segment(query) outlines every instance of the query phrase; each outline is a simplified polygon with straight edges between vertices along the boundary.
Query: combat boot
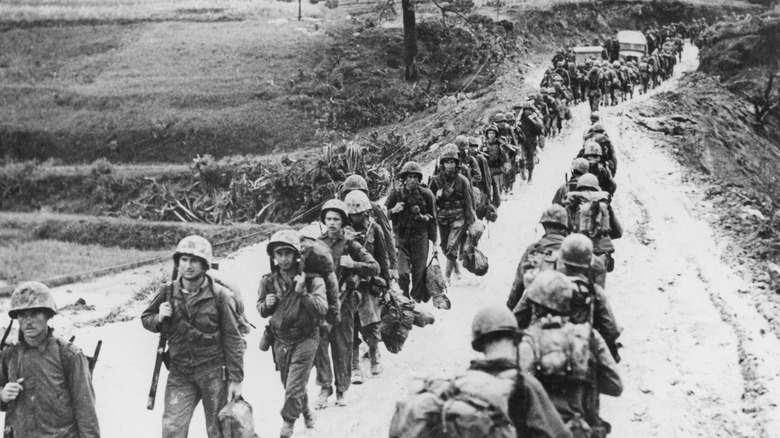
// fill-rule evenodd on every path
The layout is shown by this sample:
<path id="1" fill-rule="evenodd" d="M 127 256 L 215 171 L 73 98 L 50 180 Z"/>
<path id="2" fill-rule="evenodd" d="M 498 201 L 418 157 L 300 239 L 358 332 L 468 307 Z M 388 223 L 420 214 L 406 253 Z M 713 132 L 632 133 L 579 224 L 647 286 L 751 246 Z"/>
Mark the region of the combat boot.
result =
<path id="1" fill-rule="evenodd" d="M 529 185 L 532 181 L 533 169 L 528 169 L 528 175 L 527 182 Z"/>
<path id="2" fill-rule="evenodd" d="M 360 365 L 360 360 L 359 349 L 357 345 L 353 346 L 352 363 L 352 367 L 351 384 L 362 384 L 364 381 L 364 377 Z"/>
<path id="3" fill-rule="evenodd" d="M 382 370 L 380 363 L 380 354 L 377 345 L 370 347 L 371 367 L 371 374 L 375 376 L 381 374 Z"/>
<path id="4" fill-rule="evenodd" d="M 449 287 L 451 277 L 454 267 L 454 263 L 455 261 L 448 258 L 447 257 L 447 261 L 445 271 L 445 277 L 446 283 Z"/>
<path id="5" fill-rule="evenodd" d="M 460 280 L 461 278 L 461 273 L 459 265 L 457 260 L 453 260 L 453 273 L 455 277 L 456 280 Z"/>
<path id="6" fill-rule="evenodd" d="M 318 397 L 314 406 L 315 409 L 324 409 L 327 405 L 327 401 L 329 397 L 333 394 L 333 386 L 328 386 L 326 387 L 322 387 L 321 391 Z"/>
<path id="7" fill-rule="evenodd" d="M 288 438 L 292 437 L 294 430 L 294 422 L 289 422 L 285 421 L 281 429 L 280 434 L 280 438 Z"/>
<path id="8" fill-rule="evenodd" d="M 345 393 L 339 392 L 337 390 L 337 400 L 336 402 L 337 406 L 342 407 L 346 407 L 348 404 L 345 397 Z"/>
<path id="9" fill-rule="evenodd" d="M 306 429 L 314 429 L 316 426 L 316 416 L 311 408 L 308 404 L 305 404 L 302 413 L 304 418 Z"/>

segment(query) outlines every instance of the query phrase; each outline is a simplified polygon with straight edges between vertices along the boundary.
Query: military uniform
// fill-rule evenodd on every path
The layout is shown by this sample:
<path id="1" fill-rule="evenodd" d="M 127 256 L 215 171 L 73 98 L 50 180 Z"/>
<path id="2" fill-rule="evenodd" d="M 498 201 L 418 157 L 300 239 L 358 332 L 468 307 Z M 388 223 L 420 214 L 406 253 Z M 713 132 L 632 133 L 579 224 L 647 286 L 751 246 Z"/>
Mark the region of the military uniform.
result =
<path id="1" fill-rule="evenodd" d="M 100 432 L 95 407 L 95 397 L 87 360 L 81 350 L 69 343 L 52 335 L 50 328 L 47 338 L 37 347 L 28 346 L 23 339 L 18 344 L 8 346 L 3 350 L 0 369 L 0 387 L 24 377 L 23 385 L 24 389 L 15 400 L 0 404 L 0 410 L 5 412 L 5 422 L 6 430 L 13 430 L 13 436 L 20 438 L 100 438 Z"/>
<path id="2" fill-rule="evenodd" d="M 147 309 L 142 313 L 141 322 L 147 330 L 157 333 L 166 327 L 170 357 L 170 370 L 165 393 L 165 407 L 163 417 L 163 438 L 186 437 L 193 411 L 199 402 L 203 402 L 209 438 L 220 438 L 217 415 L 227 402 L 228 392 L 228 381 L 242 382 L 244 374 L 243 356 L 246 346 L 239 327 L 239 315 L 231 292 L 213 281 L 208 275 L 204 275 L 202 283 L 195 292 L 190 292 L 183 288 L 182 278 L 172 284 L 162 285 Z M 158 318 L 160 306 L 164 302 L 171 302 L 173 315 L 162 324 Z"/>
<path id="3" fill-rule="evenodd" d="M 437 217 L 441 242 L 441 247 L 446 257 L 450 260 L 456 260 L 459 256 L 462 244 L 464 243 L 465 230 L 476 221 L 474 206 L 469 195 L 470 185 L 466 178 L 457 173 L 449 177 L 442 171 L 431 180 L 430 188 L 433 193 L 437 193 L 442 190 L 441 196 L 436 197 Z"/>

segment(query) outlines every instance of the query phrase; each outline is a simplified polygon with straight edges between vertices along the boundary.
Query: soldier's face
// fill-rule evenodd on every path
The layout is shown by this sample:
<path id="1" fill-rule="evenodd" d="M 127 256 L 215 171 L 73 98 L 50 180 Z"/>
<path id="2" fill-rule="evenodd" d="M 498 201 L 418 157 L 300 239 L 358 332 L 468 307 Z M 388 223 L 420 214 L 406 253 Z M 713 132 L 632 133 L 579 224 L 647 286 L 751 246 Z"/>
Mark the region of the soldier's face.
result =
<path id="1" fill-rule="evenodd" d="M 295 260 L 296 252 L 289 248 L 279 248 L 274 251 L 274 261 L 279 268 L 283 270 L 288 270 L 292 267 Z"/>
<path id="2" fill-rule="evenodd" d="M 327 211 L 325 217 L 325 224 L 327 228 L 329 233 L 337 233 L 342 229 L 343 225 L 343 221 L 341 216 L 338 212 L 332 211 Z"/>
<path id="3" fill-rule="evenodd" d="M 43 310 L 37 309 L 29 309 L 18 312 L 17 317 L 20 325 L 20 329 L 24 335 L 24 339 L 29 342 L 41 339 L 47 331 L 47 322 L 50 318 L 49 313 Z"/>
<path id="4" fill-rule="evenodd" d="M 186 254 L 182 254 L 179 259 L 179 265 L 178 269 L 183 278 L 189 281 L 198 279 L 205 271 L 202 260 L 200 258 Z"/>
<path id="5" fill-rule="evenodd" d="M 456 167 L 455 161 L 453 160 L 447 160 L 443 162 L 444 168 L 446 172 L 450 173 L 454 171 Z"/>
<path id="6" fill-rule="evenodd" d="M 420 179 L 418 175 L 413 175 L 409 174 L 411 175 L 406 176 L 405 181 L 404 181 L 407 188 L 412 189 L 419 187 Z"/>
<path id="7" fill-rule="evenodd" d="M 494 131 L 488 131 L 487 136 L 488 140 L 492 140 L 491 141 L 495 139 L 496 135 Z"/>

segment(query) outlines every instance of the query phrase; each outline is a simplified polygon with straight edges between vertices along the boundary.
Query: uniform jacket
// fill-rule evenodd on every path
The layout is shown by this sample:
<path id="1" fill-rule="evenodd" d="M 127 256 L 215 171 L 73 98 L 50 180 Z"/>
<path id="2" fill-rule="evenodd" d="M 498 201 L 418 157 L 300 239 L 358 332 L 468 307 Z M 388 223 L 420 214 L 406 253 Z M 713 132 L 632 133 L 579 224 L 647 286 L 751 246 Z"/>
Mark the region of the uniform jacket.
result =
<path id="1" fill-rule="evenodd" d="M 269 323 L 275 338 L 290 343 L 299 342 L 318 333 L 318 328 L 328 309 L 325 281 L 320 276 L 307 276 L 304 292 L 299 294 L 295 290 L 295 281 L 286 283 L 278 269 L 273 272 L 265 275 L 261 279 L 258 291 L 258 300 L 256 306 L 260 314 L 264 318 L 270 317 Z M 270 294 L 276 294 L 278 299 L 275 306 L 271 309 L 266 303 L 266 297 Z"/>
<path id="2" fill-rule="evenodd" d="M 362 231 L 356 231 L 356 240 L 363 245 L 368 252 L 373 255 L 379 265 L 379 277 L 389 282 L 389 272 L 390 266 L 386 256 L 386 244 L 378 225 L 371 220 L 366 230 Z M 369 289 L 371 288 L 367 286 L 360 289 L 360 300 L 356 310 L 362 326 L 366 326 L 370 324 L 380 322 L 381 318 L 380 295 Z"/>
<path id="3" fill-rule="evenodd" d="M 480 171 L 483 176 L 482 180 L 478 183 L 473 181 L 474 185 L 480 189 L 487 197 L 487 199 L 492 199 L 492 180 L 490 177 L 490 169 L 488 164 L 487 159 L 484 155 L 480 153 L 476 153 L 476 157 L 475 155 L 474 158 L 477 162 L 479 166 Z"/>
<path id="4" fill-rule="evenodd" d="M 553 385 L 542 383 L 553 404 L 565 423 L 573 419 L 576 414 L 580 414 L 588 423 L 591 427 L 599 426 L 601 420 L 598 416 L 599 410 L 598 397 L 599 393 L 615 397 L 619 396 L 623 389 L 622 382 L 617 371 L 617 366 L 599 332 L 593 331 L 590 344 L 591 353 L 594 359 L 594 381 L 595 387 L 589 382 L 578 383 L 574 382 L 568 382 L 564 385 Z M 528 356 L 522 352 L 532 347 L 524 340 L 521 344 L 521 358 Z"/>
<path id="5" fill-rule="evenodd" d="M 373 217 L 383 234 L 387 253 L 388 264 L 391 268 L 396 266 L 396 260 L 397 256 L 396 251 L 396 247 L 394 243 L 394 238 L 391 225 L 387 213 L 381 204 L 371 201 Z"/>
<path id="6" fill-rule="evenodd" d="M 543 135 L 544 131 L 544 126 L 534 120 L 523 114 L 519 123 L 519 127 L 522 131 L 526 140 L 524 145 L 527 151 L 529 149 L 533 150 L 537 145 L 539 135 Z"/>
<path id="7" fill-rule="evenodd" d="M 456 173 L 453 179 L 448 179 L 445 172 L 441 171 L 435 176 L 431 180 L 430 188 L 433 193 L 437 193 L 441 189 L 443 194 L 436 198 L 437 214 L 438 218 L 447 218 L 464 217 L 466 227 L 474 223 L 476 219 L 470 183 L 464 176 Z"/>
<path id="8" fill-rule="evenodd" d="M 561 418 L 543 387 L 536 378 L 526 373 L 520 373 L 518 377 L 518 382 L 508 401 L 510 419 L 516 428 L 518 437 L 529 438 L 570 438 L 571 434 L 565 426 Z M 485 372 L 492 375 L 497 375 L 512 369 L 517 369 L 517 364 L 507 359 L 495 359 L 493 360 L 476 360 L 471 362 L 471 369 Z"/>
<path id="9" fill-rule="evenodd" d="M 50 328 L 50 335 L 37 347 L 28 346 L 23 340 L 18 344 L 6 347 L 2 353 L 0 372 L 0 387 L 24 377 L 24 389 L 14 401 L 0 404 L 0 410 L 6 412 L 5 424 L 13 429 L 16 437 L 53 438 L 100 438 L 100 432 L 95 409 L 95 397 L 87 361 L 81 350 L 73 345 L 53 336 Z"/>
<path id="10" fill-rule="evenodd" d="M 226 366 L 228 379 L 235 382 L 242 382 L 244 373 L 243 360 L 246 344 L 239 329 L 238 315 L 235 303 L 227 289 L 214 282 L 209 276 L 205 274 L 203 283 L 197 291 L 188 294 L 183 288 L 181 279 L 173 283 L 173 288 L 168 284 L 161 286 L 149 306 L 141 315 L 142 325 L 149 331 L 158 332 L 165 326 L 167 333 L 171 364 L 172 368 L 188 368 L 220 364 Z M 161 324 L 158 320 L 159 307 L 165 301 L 171 302 L 173 309 L 173 315 Z"/>
<path id="11" fill-rule="evenodd" d="M 403 186 L 392 189 L 387 198 L 385 206 L 389 212 L 399 202 L 404 202 L 404 209 L 398 213 L 390 213 L 397 239 L 396 245 L 400 248 L 411 240 L 425 238 L 433 242 L 437 242 L 438 234 L 435 201 L 434 196 L 430 189 L 422 187 L 410 192 Z M 420 215 L 412 214 L 412 208 L 417 205 L 420 210 Z M 430 215 L 429 220 L 422 219 L 421 215 Z"/>
<path id="12" fill-rule="evenodd" d="M 364 247 L 354 240 L 351 231 L 342 230 L 336 237 L 330 238 L 326 232 L 320 239 L 330 247 L 333 256 L 334 266 L 334 270 L 339 282 L 341 289 L 341 302 L 342 318 L 347 317 L 352 317 L 351 313 L 354 309 L 354 305 L 353 296 L 354 290 L 344 284 L 348 276 L 355 275 L 362 277 L 370 277 L 379 274 L 379 266 L 375 259 Z M 355 266 L 349 269 L 341 267 L 340 260 L 343 255 L 349 255 L 354 261 Z"/>

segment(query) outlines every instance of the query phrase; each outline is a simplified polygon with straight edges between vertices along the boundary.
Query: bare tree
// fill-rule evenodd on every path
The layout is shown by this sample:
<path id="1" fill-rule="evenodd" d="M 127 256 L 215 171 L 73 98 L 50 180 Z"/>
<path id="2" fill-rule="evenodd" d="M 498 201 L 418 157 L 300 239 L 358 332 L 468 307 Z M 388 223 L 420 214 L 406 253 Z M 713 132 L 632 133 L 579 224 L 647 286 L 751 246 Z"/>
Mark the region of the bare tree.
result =
<path id="1" fill-rule="evenodd" d="M 405 71 L 405 81 L 412 82 L 419 80 L 419 74 L 415 59 L 417 52 L 416 23 L 414 5 L 412 0 L 402 0 L 403 21 L 404 33 L 404 58 L 406 70 Z"/>

